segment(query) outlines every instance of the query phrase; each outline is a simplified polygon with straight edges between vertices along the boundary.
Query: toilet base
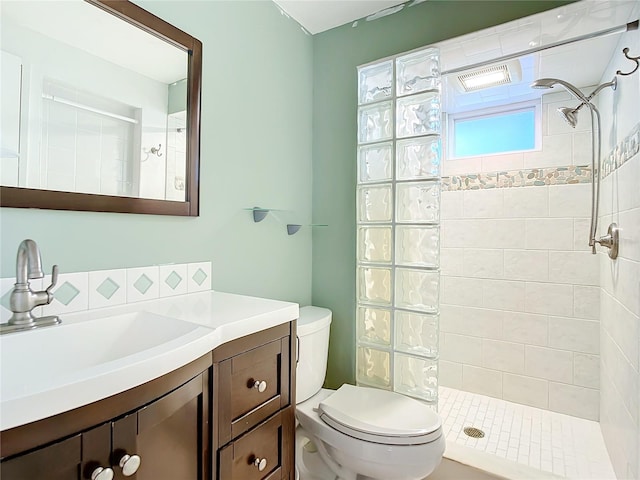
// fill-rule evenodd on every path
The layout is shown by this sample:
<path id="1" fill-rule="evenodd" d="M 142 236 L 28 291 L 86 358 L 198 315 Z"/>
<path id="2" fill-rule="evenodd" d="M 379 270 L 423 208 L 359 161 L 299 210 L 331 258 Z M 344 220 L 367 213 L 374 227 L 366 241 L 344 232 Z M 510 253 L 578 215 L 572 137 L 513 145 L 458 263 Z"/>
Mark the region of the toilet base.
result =
<path id="1" fill-rule="evenodd" d="M 313 441 L 309 439 L 307 432 L 300 425 L 296 429 L 295 455 L 296 465 L 296 476 L 297 480 L 336 480 L 336 475 L 333 473 L 322 459 L 318 450 Z"/>
<path id="2" fill-rule="evenodd" d="M 323 459 L 319 450 L 315 442 L 320 441 L 312 438 L 301 425 L 296 428 L 295 454 L 296 468 L 296 480 L 379 480 L 379 478 L 374 478 L 359 474 L 354 477 L 344 478 L 336 474 L 327 464 Z M 440 463 L 441 458 L 438 458 L 436 465 Z M 391 478 L 385 473 L 385 478 Z M 444 439 L 441 440 L 444 445 Z"/>

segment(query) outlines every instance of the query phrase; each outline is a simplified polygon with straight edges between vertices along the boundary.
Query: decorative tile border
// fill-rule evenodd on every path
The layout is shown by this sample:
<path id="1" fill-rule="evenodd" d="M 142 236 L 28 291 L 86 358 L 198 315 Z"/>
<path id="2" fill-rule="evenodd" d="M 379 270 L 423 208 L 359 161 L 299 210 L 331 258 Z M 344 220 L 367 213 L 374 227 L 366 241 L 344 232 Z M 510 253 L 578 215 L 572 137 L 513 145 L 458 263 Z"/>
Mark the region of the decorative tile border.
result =
<path id="1" fill-rule="evenodd" d="M 602 161 L 602 178 L 606 177 L 619 168 L 630 159 L 640 152 L 640 123 L 638 123 L 631 131 Z"/>
<path id="2" fill-rule="evenodd" d="M 155 298 L 163 298 L 176 295 L 211 290 L 211 261 L 186 264 L 174 264 L 136 268 L 60 274 L 56 286 L 53 291 L 54 299 L 51 304 L 34 309 L 34 316 L 56 315 L 132 303 Z M 0 322 L 6 322 L 11 316 L 9 297 L 16 278 L 1 278 L 0 283 Z M 30 280 L 31 288 L 35 291 L 43 290 L 43 285 L 50 285 L 50 275 L 44 279 Z"/>
<path id="3" fill-rule="evenodd" d="M 518 170 L 451 176 L 442 178 L 442 191 L 452 191 L 519 187 L 591 183 L 591 168 L 587 166 L 568 166 L 566 167 L 554 167 L 525 170 Z"/>

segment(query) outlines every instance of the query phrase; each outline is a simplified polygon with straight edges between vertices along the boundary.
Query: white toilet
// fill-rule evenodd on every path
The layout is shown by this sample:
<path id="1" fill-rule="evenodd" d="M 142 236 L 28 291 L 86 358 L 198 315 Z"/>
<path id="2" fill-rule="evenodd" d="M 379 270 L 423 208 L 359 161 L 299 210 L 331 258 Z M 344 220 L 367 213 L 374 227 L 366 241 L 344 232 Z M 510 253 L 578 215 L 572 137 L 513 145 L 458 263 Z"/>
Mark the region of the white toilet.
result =
<path id="1" fill-rule="evenodd" d="M 446 446 L 440 417 L 426 404 L 393 392 L 345 384 L 336 391 L 321 388 L 325 378 L 331 318 L 331 310 L 317 307 L 302 307 L 298 321 L 299 355 L 296 377 L 296 417 L 300 425 L 296 432 L 296 461 L 302 480 L 321 480 L 337 478 L 343 480 L 369 479 L 384 480 L 422 480 L 435 470 L 441 460 Z"/>

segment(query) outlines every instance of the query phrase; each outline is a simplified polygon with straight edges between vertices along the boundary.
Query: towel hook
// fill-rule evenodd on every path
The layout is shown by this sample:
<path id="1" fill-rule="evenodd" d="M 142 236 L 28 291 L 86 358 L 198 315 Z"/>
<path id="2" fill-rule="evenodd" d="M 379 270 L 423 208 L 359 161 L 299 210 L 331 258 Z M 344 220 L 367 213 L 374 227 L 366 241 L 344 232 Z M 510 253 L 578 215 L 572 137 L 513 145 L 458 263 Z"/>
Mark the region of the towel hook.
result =
<path id="1" fill-rule="evenodd" d="M 160 143 L 157 148 L 155 147 L 151 147 L 150 151 L 153 155 L 154 154 L 159 157 L 162 157 L 163 154 L 159 152 L 162 147 L 162 146 Z"/>
<path id="2" fill-rule="evenodd" d="M 630 48 L 625 47 L 622 51 L 626 58 L 634 62 L 635 62 L 635 68 L 629 72 L 627 73 L 623 73 L 623 72 L 619 70 L 615 73 L 618 75 L 627 76 L 632 74 L 637 71 L 640 66 L 640 56 L 636 57 L 632 57 L 628 55 L 629 49 Z"/>

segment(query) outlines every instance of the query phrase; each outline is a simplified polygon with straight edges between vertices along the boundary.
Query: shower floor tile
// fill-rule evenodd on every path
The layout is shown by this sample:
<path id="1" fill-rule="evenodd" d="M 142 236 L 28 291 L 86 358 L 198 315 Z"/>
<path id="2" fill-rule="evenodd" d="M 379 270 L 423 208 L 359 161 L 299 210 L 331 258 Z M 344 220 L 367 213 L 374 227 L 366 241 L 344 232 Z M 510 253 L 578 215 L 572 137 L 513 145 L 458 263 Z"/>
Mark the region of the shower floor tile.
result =
<path id="1" fill-rule="evenodd" d="M 616 480 L 601 433 L 599 423 L 537 408 L 446 387 L 439 387 L 439 400 L 438 411 L 443 420 L 443 429 L 447 441 L 466 446 L 567 478 L 585 480 Z M 482 438 L 471 438 L 462 431 L 467 427 L 474 427 L 482 430 L 486 435 Z"/>

